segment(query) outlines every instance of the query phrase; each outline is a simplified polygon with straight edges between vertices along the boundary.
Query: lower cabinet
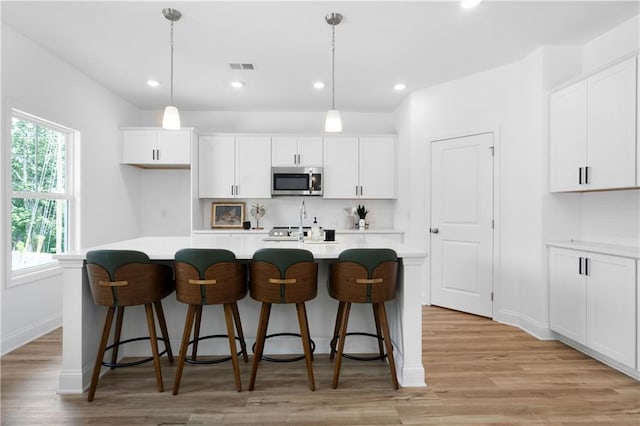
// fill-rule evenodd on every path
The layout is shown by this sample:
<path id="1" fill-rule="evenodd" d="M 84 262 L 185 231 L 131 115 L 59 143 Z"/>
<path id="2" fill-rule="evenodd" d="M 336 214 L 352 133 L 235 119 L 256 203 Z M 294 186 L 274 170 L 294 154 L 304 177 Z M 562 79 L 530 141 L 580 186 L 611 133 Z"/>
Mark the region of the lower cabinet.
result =
<path id="1" fill-rule="evenodd" d="M 552 330 L 609 358 L 632 368 L 636 368 L 637 323 L 636 318 L 636 260 L 629 258 L 562 248 L 550 247 L 550 325 Z"/>

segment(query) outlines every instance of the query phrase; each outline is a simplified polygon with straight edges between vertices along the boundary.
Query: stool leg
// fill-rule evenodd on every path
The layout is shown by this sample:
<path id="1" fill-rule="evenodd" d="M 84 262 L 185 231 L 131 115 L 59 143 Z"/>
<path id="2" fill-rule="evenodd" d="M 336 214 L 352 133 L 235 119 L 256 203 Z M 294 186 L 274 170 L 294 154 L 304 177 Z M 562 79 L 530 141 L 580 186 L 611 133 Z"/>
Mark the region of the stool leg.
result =
<path id="1" fill-rule="evenodd" d="M 115 364 L 117 362 L 117 358 L 121 334 L 122 322 L 123 324 L 124 307 L 122 306 L 118 308 L 116 319 L 116 326 L 114 336 L 114 346 L 112 350 L 112 364 Z M 112 370 L 116 367 L 111 367 Z"/>
<path id="2" fill-rule="evenodd" d="M 296 303 L 296 307 L 297 311 L 300 330 L 305 357 L 307 371 L 310 389 L 313 391 L 315 390 L 315 384 L 312 363 L 312 356 L 309 332 L 308 323 L 305 305 L 304 303 Z"/>
<path id="3" fill-rule="evenodd" d="M 387 358 L 389 365 L 391 373 L 393 387 L 397 390 L 399 386 L 396 374 L 396 370 L 395 366 L 394 357 L 392 351 L 392 345 L 387 316 L 385 307 L 384 303 L 377 303 L 377 308 L 379 315 L 385 344 L 387 353 Z"/>
<path id="4" fill-rule="evenodd" d="M 231 304 L 234 321 L 238 336 L 240 340 L 241 349 L 243 353 L 243 358 L 245 363 L 248 362 L 248 357 L 245 340 L 244 336 L 238 308 L 235 302 Z"/>
<path id="5" fill-rule="evenodd" d="M 378 312 L 376 307 L 375 304 L 372 304 L 373 315 L 374 317 L 376 330 L 376 334 L 378 342 L 379 352 L 381 359 L 384 360 L 384 352 L 383 343 L 380 325 L 380 320 Z"/>
<path id="6" fill-rule="evenodd" d="M 350 302 L 345 302 L 345 304 L 342 315 L 341 320 L 338 343 L 338 348 L 336 362 L 334 368 L 334 372 L 332 386 L 333 390 L 337 388 L 343 354 L 344 346 L 346 338 L 347 327 L 351 304 Z"/>
<path id="7" fill-rule="evenodd" d="M 194 334 L 192 349 L 192 360 L 196 360 L 197 356 L 198 342 L 200 331 L 202 312 L 202 305 L 196 305 L 196 312 Z"/>
<path id="8" fill-rule="evenodd" d="M 234 329 L 234 325 L 232 304 L 228 303 L 225 303 L 224 306 L 225 317 L 229 342 L 229 345 L 234 373 L 236 389 L 239 393 L 242 389 L 240 377 L 240 373 Z"/>
<path id="9" fill-rule="evenodd" d="M 155 327 L 155 320 L 151 303 L 146 303 L 145 308 L 150 340 L 153 357 L 156 376 L 157 386 L 158 391 L 161 392 L 163 391 L 163 384 L 161 371 L 160 364 L 156 330 Z"/>
<path id="10" fill-rule="evenodd" d="M 88 401 L 92 401 L 94 398 L 98 381 L 103 359 L 109 336 L 112 325 L 115 307 L 112 306 L 108 307 L 104 324 L 102 336 L 95 362 L 92 378 L 88 394 Z"/>
<path id="11" fill-rule="evenodd" d="M 188 347 L 189 339 L 190 341 L 191 329 L 193 328 L 194 318 L 197 306 L 189 304 L 183 334 L 175 376 L 173 388 L 173 395 L 177 395 L 179 390 Z"/>
<path id="12" fill-rule="evenodd" d="M 154 302 L 154 304 L 163 339 L 169 362 L 173 364 L 174 360 L 167 328 L 166 321 L 163 310 L 162 305 L 160 301 Z"/>
<path id="13" fill-rule="evenodd" d="M 271 303 L 262 303 L 262 305 L 256 338 L 256 349 L 254 355 L 249 387 L 250 392 L 254 390 L 256 376 L 257 374 L 258 364 L 261 360 L 264 348 L 266 335 L 271 307 Z"/>
<path id="14" fill-rule="evenodd" d="M 339 334 L 340 323 L 342 313 L 344 309 L 345 303 L 346 302 L 340 301 L 339 303 L 335 321 L 333 336 L 332 341 L 335 340 L 335 344 L 337 344 L 337 338 Z M 330 359 L 331 360 L 333 360 L 335 355 L 336 351 L 333 346 L 332 348 L 331 346 Z"/>

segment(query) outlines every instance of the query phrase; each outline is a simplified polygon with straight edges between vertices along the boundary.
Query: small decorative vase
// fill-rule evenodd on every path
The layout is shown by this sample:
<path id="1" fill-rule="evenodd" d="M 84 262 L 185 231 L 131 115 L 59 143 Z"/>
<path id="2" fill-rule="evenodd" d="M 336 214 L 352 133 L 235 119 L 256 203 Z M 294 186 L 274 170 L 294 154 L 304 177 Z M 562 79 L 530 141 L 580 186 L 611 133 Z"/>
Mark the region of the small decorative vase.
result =
<path id="1" fill-rule="evenodd" d="M 366 226 L 364 217 L 358 220 L 358 229 L 361 230 L 365 230 Z"/>

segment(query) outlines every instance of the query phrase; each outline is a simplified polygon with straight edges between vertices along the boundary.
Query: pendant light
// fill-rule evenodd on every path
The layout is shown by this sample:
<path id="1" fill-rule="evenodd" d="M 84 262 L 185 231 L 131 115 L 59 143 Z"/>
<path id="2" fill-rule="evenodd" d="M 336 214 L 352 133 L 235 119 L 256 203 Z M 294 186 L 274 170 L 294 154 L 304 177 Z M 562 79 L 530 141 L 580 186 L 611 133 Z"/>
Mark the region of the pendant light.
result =
<path id="1" fill-rule="evenodd" d="M 325 132 L 337 133 L 342 131 L 342 125 L 340 111 L 335 108 L 335 26 L 339 24 L 344 17 L 338 13 L 332 13 L 325 16 L 325 18 L 327 23 L 332 26 L 332 104 L 331 109 L 327 112 L 325 124 Z"/>
<path id="2" fill-rule="evenodd" d="M 170 86 L 170 105 L 166 106 L 163 117 L 162 127 L 165 129 L 180 129 L 181 127 L 179 112 L 174 103 L 173 88 L 173 76 L 174 54 L 174 44 L 173 40 L 174 22 L 181 18 L 181 13 L 177 10 L 169 8 L 164 8 L 162 12 L 165 18 L 171 22 L 170 27 L 170 37 L 171 59 Z"/>

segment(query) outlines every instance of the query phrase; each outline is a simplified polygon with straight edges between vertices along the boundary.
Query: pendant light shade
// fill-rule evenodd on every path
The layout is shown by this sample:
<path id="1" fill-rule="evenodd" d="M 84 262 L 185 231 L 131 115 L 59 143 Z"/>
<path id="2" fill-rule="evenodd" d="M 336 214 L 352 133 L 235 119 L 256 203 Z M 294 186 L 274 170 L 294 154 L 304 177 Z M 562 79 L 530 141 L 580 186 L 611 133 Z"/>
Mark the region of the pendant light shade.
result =
<path id="1" fill-rule="evenodd" d="M 325 16 L 325 18 L 327 23 L 332 26 L 332 108 L 327 112 L 325 124 L 325 132 L 337 133 L 342 131 L 342 124 L 340 111 L 335 108 L 335 26 L 339 24 L 344 17 L 338 13 L 332 13 Z"/>
<path id="2" fill-rule="evenodd" d="M 176 106 L 170 105 L 165 107 L 163 118 L 162 127 L 166 129 L 176 130 L 181 128 L 181 124 L 179 112 Z"/>
<path id="3" fill-rule="evenodd" d="M 175 9 L 167 8 L 162 10 L 163 16 L 171 22 L 170 29 L 170 43 L 171 57 L 170 61 L 171 65 L 170 72 L 170 105 L 166 107 L 164 111 L 162 127 L 165 129 L 170 129 L 174 130 L 182 128 L 178 109 L 175 105 L 173 97 L 173 84 L 174 52 L 173 31 L 174 33 L 174 22 L 181 18 L 181 13 Z"/>
<path id="4" fill-rule="evenodd" d="M 325 124 L 325 132 L 334 133 L 342 131 L 342 126 L 340 110 L 332 109 L 327 112 Z"/>

